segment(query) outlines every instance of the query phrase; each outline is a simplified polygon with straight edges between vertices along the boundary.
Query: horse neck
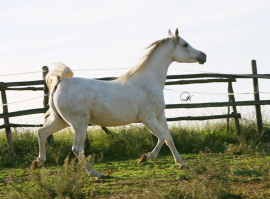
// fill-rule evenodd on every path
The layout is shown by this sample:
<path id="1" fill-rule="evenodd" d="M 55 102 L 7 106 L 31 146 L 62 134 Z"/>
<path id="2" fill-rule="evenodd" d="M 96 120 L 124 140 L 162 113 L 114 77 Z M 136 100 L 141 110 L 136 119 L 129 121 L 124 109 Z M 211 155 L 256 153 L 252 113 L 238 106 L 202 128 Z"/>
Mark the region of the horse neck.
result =
<path id="1" fill-rule="evenodd" d="M 167 42 L 156 49 L 148 58 L 149 59 L 146 64 L 140 72 L 139 72 L 142 77 L 152 83 L 159 86 L 162 90 L 163 89 L 166 81 L 168 68 L 169 66 L 172 62 L 172 56 L 174 48 L 174 46 L 173 42 Z"/>

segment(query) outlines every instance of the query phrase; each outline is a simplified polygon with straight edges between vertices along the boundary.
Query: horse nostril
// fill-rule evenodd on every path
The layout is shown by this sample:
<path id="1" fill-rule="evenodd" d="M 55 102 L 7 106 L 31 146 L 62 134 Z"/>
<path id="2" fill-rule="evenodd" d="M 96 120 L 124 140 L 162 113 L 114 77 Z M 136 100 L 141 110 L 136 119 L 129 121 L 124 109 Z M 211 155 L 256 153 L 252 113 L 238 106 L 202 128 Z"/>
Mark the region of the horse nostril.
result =
<path id="1" fill-rule="evenodd" d="M 199 55 L 198 60 L 199 64 L 204 64 L 206 61 L 206 57 L 207 57 L 205 53 L 201 52 L 200 57 Z"/>
<path id="2" fill-rule="evenodd" d="M 202 56 L 205 61 L 206 61 L 206 54 L 202 52 Z"/>

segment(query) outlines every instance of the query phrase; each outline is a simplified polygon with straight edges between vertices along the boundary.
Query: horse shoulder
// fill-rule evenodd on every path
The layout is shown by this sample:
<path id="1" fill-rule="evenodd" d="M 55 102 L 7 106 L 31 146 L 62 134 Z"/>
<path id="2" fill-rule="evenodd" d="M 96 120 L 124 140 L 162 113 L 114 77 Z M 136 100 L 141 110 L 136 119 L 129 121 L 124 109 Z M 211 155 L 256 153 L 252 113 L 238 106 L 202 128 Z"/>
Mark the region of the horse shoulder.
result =
<path id="1" fill-rule="evenodd" d="M 148 82 L 149 83 L 143 83 L 143 81 L 140 85 L 140 92 L 142 93 L 143 99 L 140 104 L 140 117 L 151 112 L 154 112 L 155 115 L 159 114 L 164 111 L 165 107 L 165 103 L 164 99 L 163 90 L 162 90 L 155 85 Z"/>

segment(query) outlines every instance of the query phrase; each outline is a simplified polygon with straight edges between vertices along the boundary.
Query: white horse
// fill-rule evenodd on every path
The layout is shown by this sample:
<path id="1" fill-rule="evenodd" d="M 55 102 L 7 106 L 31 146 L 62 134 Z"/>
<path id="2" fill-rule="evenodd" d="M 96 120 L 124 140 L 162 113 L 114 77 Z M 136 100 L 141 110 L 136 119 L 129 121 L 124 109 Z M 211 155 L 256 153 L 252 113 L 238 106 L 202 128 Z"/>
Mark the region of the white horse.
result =
<path id="1" fill-rule="evenodd" d="M 152 152 L 142 155 L 139 162 L 145 162 L 151 159 L 156 158 L 164 142 L 168 145 L 174 157 L 175 163 L 184 168 L 188 167 L 181 158 L 175 146 L 169 131 L 165 115 L 164 114 L 165 105 L 163 91 L 166 79 L 168 67 L 172 62 L 193 63 L 198 62 L 202 64 L 206 62 L 206 54 L 191 47 L 185 40 L 178 36 L 178 29 L 176 29 L 174 36 L 169 29 L 169 37 L 155 42 L 150 45 L 151 50 L 146 54 L 138 64 L 124 75 L 113 81 L 102 81 L 73 77 L 73 73 L 70 68 L 62 64 L 57 65 L 46 77 L 46 82 L 49 88 L 50 92 L 48 116 L 44 127 L 40 128 L 38 132 L 39 144 L 39 157 L 31 164 L 37 167 L 46 161 L 45 150 L 45 142 L 48 136 L 70 125 L 74 131 L 74 141 L 72 149 L 80 161 L 85 160 L 84 151 L 84 145 L 86 137 L 86 131 L 89 122 L 96 125 L 107 127 L 125 125 L 140 121 L 158 138 L 158 142 Z M 85 167 L 89 175 L 99 178 L 105 177 L 104 175 L 94 170 L 89 163 L 85 162 Z"/>

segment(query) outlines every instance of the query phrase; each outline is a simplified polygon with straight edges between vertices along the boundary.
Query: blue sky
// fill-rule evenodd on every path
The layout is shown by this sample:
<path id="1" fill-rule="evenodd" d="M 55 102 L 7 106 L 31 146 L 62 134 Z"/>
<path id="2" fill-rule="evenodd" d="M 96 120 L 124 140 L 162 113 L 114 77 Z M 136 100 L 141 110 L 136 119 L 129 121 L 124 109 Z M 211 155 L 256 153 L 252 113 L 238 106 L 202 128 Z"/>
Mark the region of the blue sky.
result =
<path id="1" fill-rule="evenodd" d="M 259 73 L 270 73 L 270 62 L 269 57 L 270 47 L 270 11 L 270 0 L 229 0 L 225 1 L 207 0 L 174 0 L 170 1 L 154 0 L 139 1 L 135 0 L 102 1 L 72 0 L 58 0 L 52 1 L 34 0 L 14 1 L 1 1 L 0 14 L 0 61 L 1 81 L 19 81 L 40 79 L 42 73 L 33 73 L 26 75 L 4 76 L 6 74 L 40 71 L 43 65 L 50 65 L 56 62 L 61 62 L 71 67 L 75 72 L 75 76 L 89 77 L 119 76 L 135 65 L 146 52 L 144 48 L 154 41 L 167 37 L 168 28 L 173 31 L 178 27 L 181 36 L 197 49 L 204 51 L 207 55 L 207 63 L 203 66 L 196 64 L 172 64 L 169 70 L 169 74 L 195 73 L 202 72 L 237 73 L 251 73 L 250 59 L 257 59 Z M 42 93 L 8 93 L 8 101 L 13 102 L 42 95 Z M 32 101 L 10 106 L 9 110 L 27 109 L 35 104 L 39 104 L 40 100 Z M 252 83 L 240 82 L 236 92 L 244 91 L 249 93 Z M 194 96 L 195 101 L 209 100 L 209 97 L 199 96 Z M 261 85 L 263 91 L 270 91 L 264 80 Z M 169 94 L 168 102 L 173 102 L 174 94 Z M 213 92 L 221 90 L 213 86 L 204 89 L 213 88 Z M 89 70 L 91 69 L 113 69 L 111 70 Z M 120 70 L 114 68 L 125 68 Z M 86 71 L 79 71 L 86 68 Z M 189 88 L 194 91 L 196 88 Z"/>

